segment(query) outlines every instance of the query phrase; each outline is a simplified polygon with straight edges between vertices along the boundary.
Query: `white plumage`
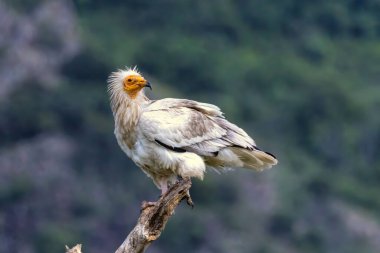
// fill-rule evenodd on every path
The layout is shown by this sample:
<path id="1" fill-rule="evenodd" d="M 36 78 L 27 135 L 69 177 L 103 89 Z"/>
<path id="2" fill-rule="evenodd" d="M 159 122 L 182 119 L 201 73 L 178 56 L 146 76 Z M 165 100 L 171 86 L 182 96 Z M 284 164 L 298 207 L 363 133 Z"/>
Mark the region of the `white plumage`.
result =
<path id="1" fill-rule="evenodd" d="M 140 73 L 135 69 L 120 70 L 111 74 L 108 81 L 108 86 L 111 99 L 111 106 L 115 120 L 115 134 L 118 142 L 123 151 L 149 176 L 164 194 L 167 190 L 169 185 L 174 183 L 178 176 L 203 178 L 206 167 L 212 167 L 216 169 L 235 167 L 244 167 L 250 169 L 260 170 L 272 167 L 278 162 L 273 155 L 257 148 L 255 143 L 244 130 L 226 120 L 218 107 L 214 105 L 190 100 L 169 98 L 158 100 L 150 100 L 144 95 L 143 88 L 151 86 Z"/>

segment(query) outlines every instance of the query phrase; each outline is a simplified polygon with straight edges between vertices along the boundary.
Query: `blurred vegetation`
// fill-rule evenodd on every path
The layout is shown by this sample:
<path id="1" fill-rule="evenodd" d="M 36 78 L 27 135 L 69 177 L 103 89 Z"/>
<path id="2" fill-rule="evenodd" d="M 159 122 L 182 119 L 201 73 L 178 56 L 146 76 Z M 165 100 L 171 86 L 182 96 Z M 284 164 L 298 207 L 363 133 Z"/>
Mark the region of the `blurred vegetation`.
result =
<path id="1" fill-rule="evenodd" d="M 60 214 L 51 210 L 44 190 L 60 191 L 58 186 L 47 187 L 54 179 L 49 179 L 41 189 L 35 181 L 17 174 L 0 189 L 0 220 L 9 218 L 19 204 L 37 206 L 27 199 L 35 198 L 44 216 L 33 214 L 39 223 L 34 225 L 33 234 L 25 243 L 32 243 L 34 252 L 60 252 L 64 243 L 83 242 L 88 252 L 106 252 L 115 248 L 136 220 L 140 200 L 157 197 L 158 192 L 150 181 L 120 151 L 113 136 L 113 122 L 106 91 L 106 80 L 109 73 L 118 68 L 137 65 L 141 71 L 153 80 L 152 96 L 156 98 L 175 95 L 219 105 L 231 121 L 238 123 L 251 134 L 262 148 L 277 154 L 280 163 L 276 168 L 261 174 L 243 171 L 218 175 L 209 172 L 204 182 L 194 182 L 192 192 L 196 207 L 193 211 L 181 208 L 170 222 L 162 237 L 153 247 L 156 252 L 300 252 L 321 253 L 378 252 L 372 241 L 349 230 L 344 214 L 346 209 L 356 211 L 375 224 L 380 223 L 380 113 L 380 2 L 375 0 L 323 1 L 292 0 L 280 1 L 237 0 L 208 1 L 140 0 L 75 0 L 74 7 L 78 16 L 78 26 L 83 44 L 80 52 L 61 67 L 59 87 L 51 88 L 42 86 L 32 79 L 27 81 L 28 91 L 23 87 L 13 92 L 7 101 L 0 101 L 0 149 L 4 150 L 18 142 L 25 141 L 46 133 L 63 133 L 75 141 L 75 154 L 72 163 L 73 185 L 69 202 Z M 45 34 L 41 39 L 41 46 L 57 42 Z M 22 12 L 23 1 L 6 1 Z M 264 195 L 250 184 L 269 187 Z M 21 235 L 13 231 L 15 238 Z M 32 1 L 25 1 L 28 7 Z"/>

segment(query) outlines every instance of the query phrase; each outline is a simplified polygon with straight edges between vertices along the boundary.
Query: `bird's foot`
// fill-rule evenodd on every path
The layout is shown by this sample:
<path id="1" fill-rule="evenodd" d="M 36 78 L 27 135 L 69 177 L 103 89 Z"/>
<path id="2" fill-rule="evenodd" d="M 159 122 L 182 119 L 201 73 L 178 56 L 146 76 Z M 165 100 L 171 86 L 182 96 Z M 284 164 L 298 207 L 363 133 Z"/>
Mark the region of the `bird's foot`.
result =
<path id="1" fill-rule="evenodd" d="M 185 198 L 188 205 L 191 206 L 192 210 L 194 207 L 194 202 L 193 202 L 189 191 L 187 191 L 187 192 L 184 198 Z"/>
<path id="2" fill-rule="evenodd" d="M 141 207 L 141 211 L 145 210 L 146 208 L 155 206 L 156 204 L 156 202 L 144 201 L 143 200 Z"/>
<path id="3" fill-rule="evenodd" d="M 172 187 L 164 187 L 166 188 L 162 188 L 161 191 L 161 195 L 158 197 L 161 198 L 167 194 L 171 188 Z"/>
<path id="4" fill-rule="evenodd" d="M 194 202 L 192 200 L 189 190 L 188 190 L 184 198 L 189 206 L 191 206 L 191 208 L 194 208 Z M 177 177 L 177 183 L 175 184 L 179 184 L 181 183 L 186 179 L 190 179 L 186 177 L 185 178 L 179 175 Z"/>

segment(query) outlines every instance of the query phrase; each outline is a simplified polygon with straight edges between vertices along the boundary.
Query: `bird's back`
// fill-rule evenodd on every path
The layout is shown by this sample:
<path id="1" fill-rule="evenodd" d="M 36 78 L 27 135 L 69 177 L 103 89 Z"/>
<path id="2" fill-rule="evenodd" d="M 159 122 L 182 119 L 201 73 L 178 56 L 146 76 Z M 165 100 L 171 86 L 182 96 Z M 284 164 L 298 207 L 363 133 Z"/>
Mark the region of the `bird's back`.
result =
<path id="1" fill-rule="evenodd" d="M 257 170 L 268 168 L 277 163 L 276 158 L 272 155 L 257 148 L 255 143 L 251 137 L 242 129 L 225 119 L 222 112 L 218 107 L 211 104 L 197 102 L 191 100 L 170 98 L 150 102 L 144 110 L 141 118 L 142 126 L 145 136 L 151 141 L 157 143 L 163 147 L 169 149 L 174 152 L 191 152 L 201 156 L 208 166 L 219 168 L 232 167 L 240 167 L 253 168 Z"/>

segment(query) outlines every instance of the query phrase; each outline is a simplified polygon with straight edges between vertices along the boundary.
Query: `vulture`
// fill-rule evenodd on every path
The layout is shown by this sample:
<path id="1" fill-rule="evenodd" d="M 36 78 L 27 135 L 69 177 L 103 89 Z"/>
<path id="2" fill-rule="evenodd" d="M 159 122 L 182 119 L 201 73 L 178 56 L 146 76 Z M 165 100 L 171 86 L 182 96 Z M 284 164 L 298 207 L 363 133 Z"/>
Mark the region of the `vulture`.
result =
<path id="1" fill-rule="evenodd" d="M 150 177 L 163 194 L 180 178 L 196 178 L 203 179 L 206 168 L 213 168 L 217 170 L 224 170 L 228 168 L 245 168 L 259 171 L 269 168 L 278 163 L 275 156 L 258 148 L 255 142 L 244 130 L 227 120 L 219 108 L 214 105 L 186 99 L 167 98 L 158 100 L 150 100 L 144 93 L 145 86 L 151 89 L 151 85 L 135 67 L 119 70 L 112 73 L 108 79 L 108 91 L 110 95 L 110 101 L 115 123 L 114 133 L 119 145 L 129 158 Z"/>

